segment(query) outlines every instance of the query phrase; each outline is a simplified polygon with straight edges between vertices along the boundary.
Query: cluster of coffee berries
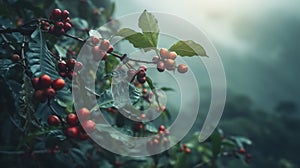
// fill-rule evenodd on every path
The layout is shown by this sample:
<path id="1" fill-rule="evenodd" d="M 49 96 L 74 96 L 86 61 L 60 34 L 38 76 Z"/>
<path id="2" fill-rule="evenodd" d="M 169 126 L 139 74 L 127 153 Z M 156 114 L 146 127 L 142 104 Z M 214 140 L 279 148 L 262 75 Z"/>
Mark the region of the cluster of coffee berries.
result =
<path id="1" fill-rule="evenodd" d="M 59 78 L 52 81 L 50 76 L 49 76 L 45 74 L 37 78 L 37 77 L 32 79 L 32 84 L 35 90 L 34 94 L 34 98 L 39 101 L 41 102 L 45 102 L 47 99 L 51 99 L 55 97 L 56 91 L 60 90 L 65 86 L 65 82 L 63 79 Z"/>
<path id="2" fill-rule="evenodd" d="M 43 29 L 47 29 L 47 27 L 49 27 L 48 32 L 54 35 L 59 36 L 66 33 L 68 31 L 72 28 L 71 20 L 70 20 L 69 16 L 69 12 L 68 10 L 64 10 L 62 11 L 59 9 L 54 9 L 50 15 L 50 20 L 54 21 L 54 24 L 52 25 L 44 21 L 43 23 L 42 21 L 42 27 Z"/>
<path id="3" fill-rule="evenodd" d="M 63 60 L 58 63 L 58 65 L 59 75 L 63 77 L 69 77 L 67 78 L 71 79 L 78 74 L 74 70 L 74 68 L 78 71 L 82 69 L 83 66 L 81 62 L 77 62 L 75 59 L 71 58 L 66 62 Z"/>
<path id="4" fill-rule="evenodd" d="M 16 53 L 11 56 L 11 60 L 14 62 L 18 62 L 21 58 L 19 54 Z"/>
<path id="5" fill-rule="evenodd" d="M 180 148 L 181 151 L 186 153 L 187 154 L 188 154 L 192 151 L 191 150 L 186 144 L 182 144 Z"/>
<path id="6" fill-rule="evenodd" d="M 240 149 L 236 151 L 238 153 L 244 156 L 245 162 L 249 164 L 252 157 L 252 155 L 248 153 L 247 152 L 245 148 L 241 147 Z"/>
<path id="7" fill-rule="evenodd" d="M 153 62 L 157 64 L 157 69 L 159 72 L 163 72 L 166 69 L 170 71 L 174 71 L 176 67 L 176 63 L 175 60 L 177 57 L 177 53 L 173 51 L 169 52 L 166 48 L 161 48 L 160 51 L 160 55 L 158 56 L 154 56 L 152 59 Z M 188 71 L 188 67 L 184 64 L 179 64 L 177 67 L 177 71 L 180 73 L 186 73 Z"/>
<path id="8" fill-rule="evenodd" d="M 92 50 L 93 58 L 95 61 L 106 60 L 107 56 L 107 53 L 109 53 L 113 52 L 113 47 L 108 40 L 104 39 L 100 42 L 100 39 L 96 37 L 92 36 L 90 39 L 90 41 L 93 46 Z"/>
<path id="9" fill-rule="evenodd" d="M 147 67 L 143 65 L 139 67 L 138 70 L 133 69 L 129 69 L 127 72 L 128 79 L 129 81 L 133 81 L 135 78 L 136 77 L 137 82 L 141 84 L 144 84 L 146 81 L 146 75 Z"/>
<path id="10" fill-rule="evenodd" d="M 89 119 L 90 117 L 90 111 L 86 108 L 81 108 L 78 112 L 77 114 L 79 118 L 80 118 L 82 122 L 81 125 L 83 129 L 84 127 L 84 130 L 90 133 L 91 132 L 95 131 L 96 127 L 96 126 L 95 122 Z"/>
<path id="11" fill-rule="evenodd" d="M 149 152 L 153 152 L 153 151 L 157 150 L 157 148 L 161 146 L 161 145 L 166 146 L 170 143 L 169 138 L 170 133 L 169 130 L 166 129 L 164 125 L 160 125 L 159 129 L 158 130 L 158 135 L 153 138 L 149 141 L 147 145 L 147 149 Z"/>

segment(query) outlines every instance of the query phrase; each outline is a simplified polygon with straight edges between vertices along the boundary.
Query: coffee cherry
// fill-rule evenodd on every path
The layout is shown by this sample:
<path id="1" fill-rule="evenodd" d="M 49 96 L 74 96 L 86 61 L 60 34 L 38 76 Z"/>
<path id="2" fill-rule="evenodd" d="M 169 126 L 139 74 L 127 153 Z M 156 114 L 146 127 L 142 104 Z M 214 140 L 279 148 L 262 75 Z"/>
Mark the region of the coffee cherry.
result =
<path id="1" fill-rule="evenodd" d="M 54 98 L 56 93 L 56 91 L 52 88 L 47 88 L 45 91 L 45 95 L 50 99 Z"/>
<path id="2" fill-rule="evenodd" d="M 60 9 L 54 9 L 51 14 L 50 19 L 57 20 L 59 20 L 61 17 L 61 13 L 62 13 Z"/>
<path id="3" fill-rule="evenodd" d="M 159 130 L 161 131 L 165 131 L 165 126 L 164 125 L 160 125 Z"/>
<path id="4" fill-rule="evenodd" d="M 184 152 L 187 154 L 191 153 L 191 149 L 190 148 L 186 148 Z"/>
<path id="5" fill-rule="evenodd" d="M 67 61 L 67 65 L 69 69 L 73 69 L 75 67 L 76 61 L 75 59 L 71 58 Z"/>
<path id="6" fill-rule="evenodd" d="M 142 84 L 146 82 L 146 77 L 139 77 L 137 78 L 138 82 Z"/>
<path id="7" fill-rule="evenodd" d="M 63 79 L 59 78 L 55 80 L 52 82 L 52 88 L 56 90 L 61 90 L 65 85 L 65 81 Z"/>
<path id="8" fill-rule="evenodd" d="M 147 71 L 147 67 L 145 65 L 141 65 L 139 68 L 140 72 L 142 70 Z"/>
<path id="9" fill-rule="evenodd" d="M 168 59 L 170 59 L 175 60 L 177 56 L 177 53 L 175 52 L 169 52 L 168 55 Z"/>
<path id="10" fill-rule="evenodd" d="M 101 41 L 100 49 L 103 51 L 107 51 L 109 49 L 110 43 L 108 40 L 104 39 Z"/>
<path id="11" fill-rule="evenodd" d="M 140 78 L 147 76 L 146 75 L 146 74 L 145 70 L 141 69 L 137 74 L 137 77 Z"/>
<path id="12" fill-rule="evenodd" d="M 67 123 L 71 126 L 75 126 L 78 122 L 78 118 L 76 114 L 72 113 L 71 113 L 67 115 L 66 119 Z"/>
<path id="13" fill-rule="evenodd" d="M 169 70 L 174 70 L 175 66 L 175 61 L 171 59 L 167 59 L 164 61 L 166 69 Z"/>
<path id="14" fill-rule="evenodd" d="M 47 123 L 52 126 L 59 126 L 59 125 L 61 122 L 58 116 L 54 115 L 50 115 L 47 120 Z"/>
<path id="15" fill-rule="evenodd" d="M 58 69 L 61 71 L 66 71 L 67 67 L 67 65 L 65 61 L 60 61 L 58 64 Z"/>
<path id="16" fill-rule="evenodd" d="M 39 83 L 39 78 L 35 77 L 37 78 L 33 78 L 32 81 L 32 85 L 35 90 L 41 89 L 41 87 Z"/>
<path id="17" fill-rule="evenodd" d="M 156 63 L 159 61 L 159 56 L 154 56 L 152 59 L 153 62 Z"/>
<path id="18" fill-rule="evenodd" d="M 68 17 L 64 20 L 66 24 L 66 22 L 67 22 L 71 24 L 71 19 Z"/>
<path id="19" fill-rule="evenodd" d="M 63 27 L 65 31 L 67 31 L 71 30 L 72 26 L 69 22 L 65 22 Z"/>
<path id="20" fill-rule="evenodd" d="M 245 154 L 246 152 L 247 151 L 243 148 L 241 148 L 237 151 L 241 154 Z"/>
<path id="21" fill-rule="evenodd" d="M 13 54 L 11 58 L 11 59 L 13 62 L 17 62 L 21 59 L 20 58 L 19 54 Z"/>
<path id="22" fill-rule="evenodd" d="M 82 123 L 82 127 L 88 132 L 92 132 L 96 129 L 96 125 L 94 121 L 90 120 L 87 120 Z"/>
<path id="23" fill-rule="evenodd" d="M 39 101 L 42 102 L 46 101 L 47 97 L 45 96 L 45 92 L 42 90 L 36 90 L 34 93 L 34 98 Z"/>
<path id="24" fill-rule="evenodd" d="M 67 73 L 65 72 L 59 72 L 59 75 L 62 77 L 66 77 L 67 75 Z"/>
<path id="25" fill-rule="evenodd" d="M 168 51 L 166 48 L 161 48 L 160 51 L 160 55 L 162 59 L 167 59 L 168 57 L 169 52 Z"/>
<path id="26" fill-rule="evenodd" d="M 99 38 L 98 38 L 94 36 L 92 36 L 90 40 L 91 40 L 92 44 L 96 46 L 100 41 Z"/>
<path id="27" fill-rule="evenodd" d="M 80 62 L 76 62 L 75 65 L 76 68 L 74 68 L 78 71 L 82 69 L 83 68 L 83 64 Z"/>
<path id="28" fill-rule="evenodd" d="M 41 21 L 41 29 L 46 31 L 49 30 L 50 26 L 50 23 L 46 21 Z"/>
<path id="29" fill-rule="evenodd" d="M 88 119 L 90 115 L 90 111 L 86 108 L 81 108 L 78 112 L 78 117 L 82 119 L 83 120 L 87 120 Z"/>
<path id="30" fill-rule="evenodd" d="M 52 83 L 51 78 L 51 77 L 45 74 L 41 76 L 40 75 L 39 82 L 43 88 L 47 88 L 50 87 L 51 83 Z"/>
<path id="31" fill-rule="evenodd" d="M 79 134 L 79 130 L 78 127 L 74 126 L 70 126 L 72 127 L 68 127 L 66 130 L 66 132 L 65 132 L 68 137 L 73 138 L 77 138 Z"/>
<path id="32" fill-rule="evenodd" d="M 55 27 L 59 28 L 63 28 L 64 27 L 64 23 L 60 21 L 58 22 L 56 22 Z"/>
<path id="33" fill-rule="evenodd" d="M 69 17 L 69 11 L 67 10 L 63 10 L 63 12 L 61 14 L 61 19 L 64 20 Z"/>
<path id="34" fill-rule="evenodd" d="M 181 73 L 186 73 L 188 71 L 188 67 L 184 64 L 179 64 L 177 68 L 178 72 Z"/>
<path id="35" fill-rule="evenodd" d="M 77 73 L 74 71 L 72 70 L 68 72 L 67 75 L 70 80 L 72 80 L 76 75 L 77 77 Z"/>
<path id="36" fill-rule="evenodd" d="M 114 49 L 112 45 L 110 45 L 107 51 L 107 53 L 109 53 L 113 52 Z"/>
<path id="37" fill-rule="evenodd" d="M 163 72 L 165 69 L 165 63 L 163 61 L 159 61 L 157 64 L 157 69 L 159 72 Z"/>

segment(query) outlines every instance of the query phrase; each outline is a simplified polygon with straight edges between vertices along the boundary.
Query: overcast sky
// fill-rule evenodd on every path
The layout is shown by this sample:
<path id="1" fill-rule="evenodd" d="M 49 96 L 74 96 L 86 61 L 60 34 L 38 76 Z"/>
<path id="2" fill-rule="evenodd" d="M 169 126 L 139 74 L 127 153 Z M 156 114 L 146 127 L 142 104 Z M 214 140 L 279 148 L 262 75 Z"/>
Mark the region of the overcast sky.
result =
<path id="1" fill-rule="evenodd" d="M 297 102 L 300 94 L 299 80 L 300 46 L 300 0 L 242 0 L 189 0 L 185 1 L 171 0 L 153 0 L 149 1 L 139 0 L 117 0 L 116 5 L 115 18 L 135 12 L 141 12 L 145 9 L 152 11 L 171 13 L 183 18 L 192 23 L 206 32 L 209 38 L 217 48 L 223 61 L 227 77 L 229 90 L 233 90 L 238 93 L 245 94 L 251 97 L 255 103 L 262 107 L 269 108 L 273 106 L 280 100 L 293 100 Z"/>

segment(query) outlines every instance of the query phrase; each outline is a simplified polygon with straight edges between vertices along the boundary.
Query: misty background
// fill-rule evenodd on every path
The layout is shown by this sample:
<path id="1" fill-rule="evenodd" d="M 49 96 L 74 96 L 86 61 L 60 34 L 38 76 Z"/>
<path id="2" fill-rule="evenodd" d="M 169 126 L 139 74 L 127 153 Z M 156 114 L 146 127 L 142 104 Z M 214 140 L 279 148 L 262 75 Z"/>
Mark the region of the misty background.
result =
<path id="1" fill-rule="evenodd" d="M 298 75 L 298 64 L 300 60 L 299 56 L 300 52 L 299 47 L 300 31 L 300 2 L 296 0 L 289 0 L 285 1 L 281 0 L 268 0 L 264 1 L 254 0 L 243 0 L 245 1 L 231 0 L 226 1 L 216 0 L 212 1 L 204 0 L 200 1 L 196 0 L 185 1 L 163 0 L 165 1 L 157 0 L 146 1 L 136 0 L 128 0 L 124 1 L 115 1 L 116 5 L 115 18 L 130 14 L 137 12 L 141 13 L 145 8 L 149 11 L 169 13 L 174 14 L 190 22 L 205 32 L 217 49 L 222 59 L 226 74 L 229 94 L 232 92 L 239 94 L 244 94 L 248 96 L 253 100 L 254 106 L 265 109 L 273 108 L 279 101 L 293 100 L 299 104 L 298 97 L 300 93 Z"/>

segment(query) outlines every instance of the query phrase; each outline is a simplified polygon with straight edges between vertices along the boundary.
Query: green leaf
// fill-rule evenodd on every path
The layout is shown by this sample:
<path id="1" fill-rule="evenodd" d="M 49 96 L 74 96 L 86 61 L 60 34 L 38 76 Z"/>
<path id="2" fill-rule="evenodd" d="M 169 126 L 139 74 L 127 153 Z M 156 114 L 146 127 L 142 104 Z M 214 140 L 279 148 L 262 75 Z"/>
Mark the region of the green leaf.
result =
<path id="1" fill-rule="evenodd" d="M 152 91 L 156 90 L 155 89 L 155 86 L 154 86 L 152 81 L 151 78 L 150 79 L 147 75 L 146 78 L 147 83 Z"/>
<path id="2" fill-rule="evenodd" d="M 154 15 L 153 15 L 145 10 L 144 11 L 140 17 L 139 18 L 138 25 L 142 30 L 142 31 L 147 39 L 149 39 L 151 44 L 155 47 L 157 46 L 158 40 L 159 31 L 160 31 L 158 26 L 158 22 Z"/>
<path id="3" fill-rule="evenodd" d="M 163 87 L 159 89 L 162 89 L 160 90 L 167 91 L 176 91 L 172 88 L 168 87 Z"/>
<path id="4" fill-rule="evenodd" d="M 46 74 L 50 76 L 53 79 L 61 78 L 56 70 L 54 61 L 52 56 L 46 44 L 46 42 L 40 29 L 37 29 L 32 33 L 31 38 L 28 44 L 29 51 L 26 52 L 26 58 L 31 71 L 34 77 L 38 77 L 42 75 L 42 74 Z M 72 96 L 70 90 L 65 87 L 63 89 L 57 92 L 56 97 L 56 98 L 65 103 L 68 104 L 72 101 Z"/>
<path id="5" fill-rule="evenodd" d="M 177 53 L 178 55 L 183 56 L 207 56 L 205 49 L 199 44 L 191 40 L 186 40 L 188 41 L 179 41 L 172 45 L 169 49 L 169 51 L 173 51 Z"/>
<path id="6" fill-rule="evenodd" d="M 211 135 L 212 143 L 212 149 L 214 157 L 217 157 L 218 153 L 219 154 L 221 150 L 222 141 L 220 133 L 218 131 L 214 131 L 216 132 Z"/>
<path id="7" fill-rule="evenodd" d="M 115 36 L 120 36 L 127 40 L 136 48 L 144 49 L 156 47 L 156 46 L 152 44 L 149 40 L 144 34 L 140 33 L 128 28 L 124 28 L 120 30 L 119 31 Z"/>

